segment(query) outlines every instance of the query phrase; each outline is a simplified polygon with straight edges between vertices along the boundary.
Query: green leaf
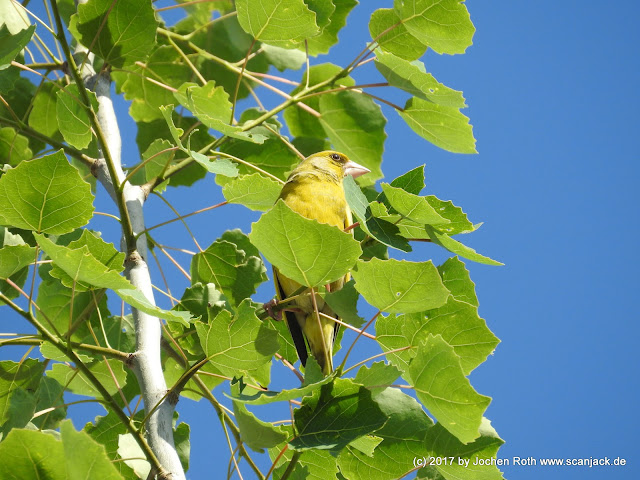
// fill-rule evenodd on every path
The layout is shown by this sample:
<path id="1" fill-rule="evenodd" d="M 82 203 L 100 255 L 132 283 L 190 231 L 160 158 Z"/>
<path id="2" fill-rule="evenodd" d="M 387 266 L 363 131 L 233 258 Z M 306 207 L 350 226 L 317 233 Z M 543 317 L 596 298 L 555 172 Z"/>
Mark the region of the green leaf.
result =
<path id="1" fill-rule="evenodd" d="M 0 465 L 0 478 L 27 480 L 68 480 L 63 444 L 51 434 L 35 430 L 25 430 L 13 429 L 0 444 L 0 458 L 4 458 Z M 76 452 L 79 456 L 82 452 Z"/>
<path id="2" fill-rule="evenodd" d="M 469 118 L 462 114 L 457 108 L 435 104 L 431 102 L 413 96 L 407 102 L 403 111 L 398 113 L 412 129 L 419 135 L 435 145 L 448 151 L 456 153 L 477 153 L 471 125 L 469 123 Z"/>
<path id="3" fill-rule="evenodd" d="M 364 478 L 372 480 L 394 480 L 407 475 L 414 467 L 414 458 L 439 458 L 454 457 L 454 462 L 439 462 L 430 467 L 418 469 L 418 478 L 473 480 L 503 480 L 502 474 L 495 465 L 475 465 L 476 459 L 486 460 L 496 456 L 497 449 L 503 442 L 486 419 L 482 420 L 480 431 L 481 435 L 476 441 L 465 445 L 447 431 L 439 424 L 433 424 L 416 400 L 396 389 L 389 388 L 374 397 L 381 409 L 389 418 L 386 424 L 374 434 L 383 439 L 373 452 L 373 456 L 369 456 L 350 445 L 339 453 L 338 463 L 345 478 Z"/>
<path id="4" fill-rule="evenodd" d="M 466 107 L 465 100 L 461 92 L 452 89 L 438 82 L 431 74 L 427 73 L 423 63 L 418 61 L 410 62 L 394 55 L 378 49 L 376 52 L 376 57 L 375 64 L 379 72 L 386 78 L 390 85 L 397 87 L 409 93 L 414 96 L 430 101 L 436 104 L 459 108 Z"/>
<path id="5" fill-rule="evenodd" d="M 246 298 L 255 292 L 256 286 L 266 280 L 266 270 L 259 257 L 252 255 L 247 255 L 234 244 L 225 240 L 217 240 L 204 251 L 193 256 L 191 266 L 192 283 L 214 283 L 217 289 L 223 292 L 233 305 L 238 305 Z"/>
<path id="6" fill-rule="evenodd" d="M 29 358 L 19 363 L 11 361 L 0 361 L 0 425 L 7 421 L 10 404 L 10 399 L 12 392 L 19 388 L 32 392 L 35 391 L 42 377 L 45 365 L 34 359 Z"/>
<path id="7" fill-rule="evenodd" d="M 480 436 L 479 429 L 483 414 L 490 402 L 490 398 L 479 394 L 475 391 L 464 374 L 459 359 L 452 346 L 446 343 L 440 335 L 435 336 L 429 335 L 425 343 L 420 344 L 416 355 L 410 363 L 408 372 L 414 386 L 417 397 L 442 425 L 463 443 L 471 442 Z"/>
<path id="8" fill-rule="evenodd" d="M 35 255 L 35 248 L 24 245 L 8 245 L 0 248 L 0 279 L 6 279 L 33 263 L 36 260 Z"/>
<path id="9" fill-rule="evenodd" d="M 352 177 L 348 176 L 343 179 L 343 184 L 346 199 L 354 216 L 358 221 L 363 232 L 381 243 L 406 252 L 412 251 L 406 239 L 400 236 L 400 229 L 392 223 L 375 216 L 374 211 L 377 204 L 374 202 L 369 203 L 366 197 L 363 193 L 360 187 Z"/>
<path id="10" fill-rule="evenodd" d="M 451 223 L 442 224 L 438 225 L 438 230 L 448 235 L 452 235 L 460 233 L 465 233 L 473 231 L 477 228 L 468 220 L 467 216 L 460 207 L 455 206 L 451 201 L 443 201 L 432 195 L 424 197 L 429 204 L 444 218 L 448 220 Z"/>
<path id="11" fill-rule="evenodd" d="M 40 285 L 38 291 L 37 303 L 39 307 L 36 311 L 36 318 L 49 329 L 61 335 L 67 332 L 72 323 L 78 322 L 78 326 L 71 338 L 75 341 L 80 341 L 90 333 L 86 323 L 87 319 L 94 319 L 97 315 L 96 309 L 100 307 L 102 315 L 108 316 L 109 312 L 106 307 L 106 297 L 99 292 L 94 295 L 90 292 L 75 292 L 71 289 L 64 286 L 58 281 L 46 276 Z M 55 347 L 51 346 L 51 355 L 41 347 L 43 355 L 48 358 L 66 360 L 65 356 Z"/>
<path id="12" fill-rule="evenodd" d="M 192 313 L 194 317 L 206 317 L 211 308 L 217 307 L 223 309 L 226 305 L 226 301 L 224 295 L 217 289 L 213 283 L 203 284 L 198 282 L 186 289 L 179 303 L 175 308 L 181 311 L 186 310 Z"/>
<path id="13" fill-rule="evenodd" d="M 478 253 L 473 249 L 464 245 L 456 240 L 426 224 L 425 228 L 431 240 L 431 241 L 456 254 L 473 261 L 489 265 L 500 266 L 504 264 Z"/>
<path id="14" fill-rule="evenodd" d="M 64 387 L 54 379 L 45 376 L 41 380 L 35 395 L 37 402 L 35 409 L 36 412 L 40 412 L 46 409 L 53 409 L 45 414 L 32 419 L 32 423 L 40 429 L 50 429 L 57 428 L 59 423 L 66 417 L 67 409 L 66 405 L 61 405 L 64 391 Z"/>
<path id="15" fill-rule="evenodd" d="M 296 450 L 305 450 L 313 448 L 325 449 L 337 452 L 354 440 L 378 429 L 386 422 L 387 418 L 370 396 L 372 392 L 348 379 L 335 379 L 334 382 L 324 385 L 309 396 L 304 398 L 301 407 L 294 412 L 294 424 L 298 434 L 290 443 Z"/>
<path id="16" fill-rule="evenodd" d="M 414 458 L 426 456 L 430 453 L 425 447 L 425 440 L 433 426 L 432 422 L 415 399 L 394 388 L 388 388 L 376 395 L 374 399 L 383 413 L 388 419 L 384 426 L 375 433 L 376 437 L 380 437 L 382 441 L 373 452 L 373 455 L 368 455 L 350 445 L 339 453 L 338 463 L 343 474 L 348 478 L 364 478 L 372 480 L 394 480 L 402 477 L 414 468 Z"/>
<path id="17" fill-rule="evenodd" d="M 368 262 L 358 261 L 356 268 L 352 273 L 356 283 L 356 288 L 371 305 L 383 311 L 390 312 L 417 312 L 432 308 L 436 308 L 444 304 L 449 294 L 448 290 L 443 286 L 440 276 L 431 261 L 416 263 L 392 259 L 382 260 L 375 258 Z"/>
<path id="18" fill-rule="evenodd" d="M 456 257 L 452 257 L 443 264 L 437 267 L 439 273 L 446 288 L 450 291 L 453 298 L 459 301 L 468 303 L 474 306 L 478 307 L 478 300 L 475 291 L 475 285 L 470 278 L 469 273 L 465 266 L 465 264 Z"/>
<path id="19" fill-rule="evenodd" d="M 172 104 L 159 107 L 160 110 L 168 126 L 170 134 L 174 140 L 175 144 L 179 147 L 184 150 L 182 143 L 181 138 L 184 133 L 183 129 L 175 126 L 172 115 L 174 111 L 174 105 Z"/>
<path id="20" fill-rule="evenodd" d="M 131 73 L 116 72 L 112 74 L 120 91 L 124 94 L 125 99 L 131 101 L 129 113 L 135 121 L 149 122 L 162 118 L 161 106 L 168 105 L 174 102 L 172 91 L 159 85 L 154 82 L 159 82 L 170 87 L 177 89 L 184 83 L 190 81 L 192 77 L 192 72 L 189 66 L 185 64 L 176 50 L 171 45 L 162 45 L 153 51 L 143 66 L 139 65 L 133 65 L 127 69 Z"/>
<path id="21" fill-rule="evenodd" d="M 301 284 L 311 287 L 330 283 L 345 275 L 353 265 L 362 252 L 359 245 L 350 234 L 335 227 L 307 219 L 294 212 L 283 201 L 278 201 L 270 211 L 262 215 L 259 221 L 252 224 L 252 230 L 249 236 L 252 242 L 272 264 L 276 266 L 284 275 Z"/>
<path id="22" fill-rule="evenodd" d="M 357 308 L 357 302 L 359 298 L 359 294 L 354 287 L 354 281 L 351 280 L 344 284 L 342 288 L 336 291 L 327 293 L 323 295 L 324 300 L 339 317 L 343 321 L 357 328 L 361 327 L 364 323 L 364 319 L 358 315 Z"/>
<path id="23" fill-rule="evenodd" d="M 315 383 L 309 384 L 305 384 L 299 388 L 287 389 L 280 391 L 259 391 L 245 386 L 241 392 L 232 394 L 231 398 L 235 401 L 250 404 L 259 405 L 263 405 L 281 401 L 287 401 L 303 397 L 313 392 L 318 390 L 320 386 L 328 383 L 333 380 L 333 376 L 327 376 Z"/>
<path id="24" fill-rule="evenodd" d="M 148 478 L 151 470 L 151 465 L 146 459 L 145 454 L 131 433 L 128 433 L 119 435 L 118 440 L 118 446 L 117 453 L 126 465 L 134 471 L 137 478 L 145 479 Z"/>
<path id="25" fill-rule="evenodd" d="M 266 44 L 262 44 L 260 48 L 269 62 L 281 72 L 287 69 L 297 70 L 303 66 L 306 60 L 306 56 L 305 53 L 299 50 L 291 49 L 287 49 Z"/>
<path id="26" fill-rule="evenodd" d="M 149 301 L 140 290 L 128 288 L 121 288 L 114 290 L 117 295 L 128 304 L 150 315 L 170 321 L 178 322 L 186 326 L 190 324 L 190 314 L 187 312 L 182 312 L 170 310 L 164 310 L 150 303 Z"/>
<path id="27" fill-rule="evenodd" d="M 355 161 L 372 171 L 364 177 L 369 184 L 383 176 L 381 169 L 383 147 L 386 136 L 385 130 L 386 120 L 381 111 L 380 107 L 370 98 L 360 93 L 345 91 L 341 93 L 321 95 L 319 104 L 321 116 L 320 121 L 328 137 L 335 149 L 345 154 Z"/>
<path id="28" fill-rule="evenodd" d="M 425 187 L 424 178 L 424 164 L 398 177 L 390 183 L 391 187 L 400 188 L 411 194 L 419 195 Z"/>
<path id="29" fill-rule="evenodd" d="M 55 363 L 50 371 L 46 372 L 47 377 L 55 379 L 62 385 L 66 385 L 68 390 L 76 394 L 100 398 L 101 394 L 85 375 L 77 368 L 67 364 Z M 110 360 L 100 360 L 87 365 L 90 371 L 101 383 L 110 395 L 115 395 L 118 391 L 118 387 L 125 387 L 127 375 L 121 362 L 112 359 Z"/>
<path id="30" fill-rule="evenodd" d="M 411 360 L 415 355 L 415 348 L 418 344 L 413 345 L 413 339 L 404 332 L 406 323 L 420 317 L 419 313 L 410 314 L 379 316 L 375 323 L 376 335 L 376 339 L 389 361 L 403 372 L 408 371 L 408 366 Z M 411 329 L 414 331 L 419 327 Z M 392 353 L 388 352 L 395 351 Z"/>
<path id="31" fill-rule="evenodd" d="M 224 152 L 239 158 L 252 165 L 283 180 L 285 180 L 290 172 L 300 160 L 280 139 L 269 138 L 261 145 L 239 141 L 230 141 L 220 149 Z M 256 169 L 239 163 L 237 166 L 240 173 L 245 175 L 256 173 Z"/>
<path id="32" fill-rule="evenodd" d="M 329 16 L 329 24 L 323 26 L 321 34 L 308 39 L 308 48 L 309 54 L 315 56 L 321 54 L 327 54 L 332 46 L 338 43 L 338 33 L 346 24 L 347 17 L 351 11 L 358 3 L 356 0 L 335 0 L 335 8 Z M 322 26 L 319 21 L 318 25 Z"/>
<path id="33" fill-rule="evenodd" d="M 311 449 L 306 451 L 299 458 L 296 467 L 288 478 L 292 480 L 332 480 L 343 479 L 339 474 L 336 459 L 329 451 L 325 450 Z M 285 445 L 283 444 L 269 450 L 270 458 L 279 465 L 274 471 L 274 478 L 281 479 L 284 472 L 291 462 L 294 450 L 290 448 L 286 449 L 282 455 L 280 455 Z M 289 436 L 293 436 L 293 432 L 291 427 L 287 425 L 286 430 Z M 362 439 L 367 437 L 359 437 Z"/>
<path id="34" fill-rule="evenodd" d="M 223 175 L 229 177 L 238 177 L 238 168 L 232 161 L 226 158 L 211 159 L 208 157 L 196 151 L 189 151 L 188 153 L 201 165 L 207 169 L 211 173 L 218 175 Z"/>
<path id="35" fill-rule="evenodd" d="M 354 380 L 354 382 L 362 385 L 373 391 L 383 390 L 395 382 L 402 373 L 396 366 L 382 362 L 376 362 L 371 365 L 371 367 L 363 366 L 359 369 Z"/>
<path id="36" fill-rule="evenodd" d="M 92 256 L 108 269 L 118 272 L 122 271 L 124 267 L 125 254 L 118 251 L 112 243 L 107 243 L 94 233 L 88 230 L 83 230 L 80 238 L 69 243 L 66 247 L 73 250 L 81 249 L 85 245 Z M 61 268 L 58 265 L 54 264 L 50 272 L 51 276 L 60 280 L 66 287 L 73 288 L 77 291 L 85 291 L 92 288 L 90 284 L 72 278 Z"/>
<path id="37" fill-rule="evenodd" d="M 208 127 L 218 131 L 226 135 L 243 140 L 261 144 L 267 138 L 262 135 L 249 132 L 243 132 L 241 127 L 230 125 L 232 104 L 229 100 L 228 95 L 221 86 L 216 86 L 214 81 L 210 81 L 204 86 L 200 86 L 190 83 L 186 83 L 181 86 L 178 91 L 174 93 L 175 98 L 184 106 L 190 110 L 198 119 Z"/>
<path id="38" fill-rule="evenodd" d="M 263 42 L 282 47 L 290 47 L 320 33 L 316 20 L 316 14 L 310 10 L 303 0 L 237 0 L 236 5 L 238 16 L 238 21 L 244 30 Z"/>
<path id="39" fill-rule="evenodd" d="M 28 79 L 24 77 L 19 77 L 15 82 L 12 89 L 3 95 L 4 100 L 8 103 L 16 116 L 21 119 L 26 118 L 32 103 L 36 90 L 35 85 Z M 6 118 L 13 118 L 13 116 L 5 106 L 4 103 L 0 102 L 0 115 Z M 5 3 L 3 1 L 0 6 Z"/>
<path id="40" fill-rule="evenodd" d="M 189 468 L 189 462 L 191 446 L 190 441 L 190 425 L 183 422 L 174 428 L 174 440 L 176 449 L 184 471 L 186 472 Z"/>
<path id="41" fill-rule="evenodd" d="M 258 419 L 253 413 L 248 410 L 244 404 L 237 402 L 233 402 L 233 407 L 237 423 L 240 430 L 240 435 L 243 442 L 255 451 L 263 453 L 265 448 L 271 448 L 281 443 L 287 439 L 288 435 L 286 431 L 281 427 L 277 427 L 271 424 Z"/>
<path id="42" fill-rule="evenodd" d="M 166 358 L 164 365 L 164 374 L 167 385 L 172 386 L 176 385 L 181 379 L 185 372 L 185 367 L 172 358 Z M 202 375 L 198 377 L 202 382 L 210 391 L 225 381 L 220 371 L 215 368 L 210 364 L 206 364 L 198 370 Z M 206 397 L 202 393 L 198 383 L 191 378 L 180 392 L 180 396 L 196 401 Z M 197 343 L 198 342 L 197 335 L 192 335 Z M 199 355 L 202 356 L 202 351 L 200 350 Z"/>
<path id="43" fill-rule="evenodd" d="M 203 349 L 210 363 L 224 375 L 233 376 L 238 373 L 254 370 L 269 362 L 272 356 L 278 349 L 277 333 L 256 317 L 254 308 L 250 305 L 250 301 L 245 300 L 239 306 L 234 317 L 228 310 L 223 310 L 206 324 L 202 322 L 196 322 L 196 329 Z"/>
<path id="44" fill-rule="evenodd" d="M 27 28 L 30 26 L 29 17 L 25 8 L 16 8 L 16 6 L 7 2 L 0 2 L 0 24 L 4 24 L 12 34 L 16 34 L 22 30 Z"/>
<path id="45" fill-rule="evenodd" d="M 33 103 L 33 107 L 29 115 L 28 122 L 29 126 L 47 136 L 57 139 L 61 138 L 59 127 L 56 114 L 57 102 L 57 92 L 61 91 L 61 86 L 57 83 L 47 83 L 42 85 L 34 99 Z"/>
<path id="46" fill-rule="evenodd" d="M 127 428 L 112 410 L 105 416 L 100 416 L 95 418 L 95 424 L 89 422 L 83 429 L 93 439 L 104 446 L 108 458 L 112 460 L 113 464 L 120 473 L 128 480 L 137 478 L 130 468 L 122 461 L 113 461 L 118 459 L 118 441 L 120 435 L 124 435 L 128 432 Z"/>
<path id="47" fill-rule="evenodd" d="M 190 36 L 194 44 L 215 56 L 230 63 L 237 63 L 242 64 L 249 53 L 258 51 L 264 44 L 256 43 L 253 37 L 245 32 L 240 25 L 236 15 L 219 17 L 213 22 L 207 19 L 208 27 L 196 30 L 197 26 L 187 20 L 177 25 L 179 32 Z M 203 58 L 199 58 L 195 64 L 205 80 L 214 80 L 217 86 L 222 86 L 231 98 L 234 98 L 239 73 L 221 62 Z M 249 59 L 246 65 L 246 70 L 259 73 L 266 73 L 269 68 L 269 62 L 267 57 L 261 54 Z M 237 98 L 241 99 L 247 97 L 250 93 L 249 88 L 256 88 L 257 84 L 250 80 L 245 79 L 239 86 Z"/>
<path id="48" fill-rule="evenodd" d="M 35 236 L 40 246 L 53 261 L 57 265 L 73 279 L 77 282 L 84 282 L 95 287 L 111 289 L 126 302 L 148 314 L 169 320 L 178 321 L 188 326 L 190 316 L 188 312 L 180 312 L 163 310 L 151 304 L 139 290 L 134 289 L 130 283 L 116 271 L 108 268 L 92 255 L 87 246 L 76 249 L 56 245 L 44 236 L 36 234 Z"/>
<path id="49" fill-rule="evenodd" d="M 119 270 L 114 270 L 108 267 L 94 256 L 87 245 L 83 245 L 75 249 L 54 244 L 52 241 L 40 234 L 34 235 L 40 246 L 56 265 L 69 276 L 72 282 L 83 282 L 94 287 L 107 288 L 115 290 L 122 289 L 131 289 L 132 285 L 123 277 L 119 274 Z"/>
<path id="50" fill-rule="evenodd" d="M 33 154 L 31 149 L 29 147 L 29 141 L 25 136 L 18 134 L 12 127 L 4 127 L 0 129 L 0 167 L 4 164 L 8 163 L 9 165 L 16 166 L 25 160 L 32 158 Z"/>
<path id="51" fill-rule="evenodd" d="M 12 90 L 13 90 L 16 83 L 20 78 L 20 69 L 14 66 L 11 66 L 3 70 L 0 70 L 0 93 L 3 94 Z"/>
<path id="52" fill-rule="evenodd" d="M 87 110 L 80 95 L 79 89 L 76 84 L 71 84 L 56 92 L 56 116 L 59 128 L 66 142 L 79 149 L 85 149 L 91 143 L 92 137 L 90 115 Z M 98 109 L 98 103 L 95 93 L 87 91 L 91 104 L 91 108 L 95 113 Z"/>
<path id="53" fill-rule="evenodd" d="M 376 447 L 380 444 L 383 439 L 379 437 L 372 435 L 368 435 L 359 438 L 351 442 L 349 446 L 361 452 L 370 457 L 373 456 Z"/>
<path id="54" fill-rule="evenodd" d="M 306 137 L 324 140 L 326 134 L 318 118 L 297 106 L 293 105 L 284 110 L 284 118 L 292 136 L 297 137 Z M 351 77 L 337 77 L 342 72 L 342 68 L 333 64 L 326 63 L 312 66 L 309 71 L 304 73 L 300 86 L 294 89 L 291 93 L 292 96 L 300 92 L 307 83 L 312 87 L 333 78 L 337 78 L 334 83 L 314 90 L 314 93 L 323 91 L 340 86 L 352 86 L 356 84 Z M 320 96 L 318 95 L 305 99 L 303 103 L 317 111 L 320 109 Z M 307 154 L 315 153 L 324 149 L 324 147 L 310 152 L 304 152 Z M 359 161 L 355 157 L 354 160 Z"/>
<path id="55" fill-rule="evenodd" d="M 141 161 L 144 162 L 143 168 L 137 171 L 131 179 L 132 183 L 137 185 L 141 185 L 149 181 L 154 180 L 163 173 L 168 166 L 171 165 L 175 156 L 175 150 L 171 150 L 174 144 L 164 139 L 155 139 L 151 145 L 143 152 Z M 167 180 L 154 189 L 159 193 L 163 192 L 170 180 Z"/>
<path id="56" fill-rule="evenodd" d="M 459 358 L 464 374 L 468 375 L 472 370 L 485 361 L 488 355 L 492 354 L 499 342 L 497 338 L 488 328 L 484 320 L 478 316 L 477 307 L 450 297 L 445 305 L 436 309 L 430 310 L 420 315 L 417 325 L 418 329 L 414 331 L 409 324 L 404 326 L 403 331 L 404 335 L 412 339 L 412 343 L 416 345 L 431 335 L 439 335 L 452 347 Z"/>
<path id="57" fill-rule="evenodd" d="M 372 39 L 376 40 L 379 46 L 386 51 L 406 60 L 411 61 L 418 59 L 425 53 L 427 47 L 409 32 L 394 9 L 377 9 L 371 16 L 369 24 L 369 29 Z"/>
<path id="58" fill-rule="evenodd" d="M 6 413 L 7 420 L 2 427 L 0 433 L 4 438 L 13 428 L 25 428 L 31 420 L 35 412 L 37 399 L 33 393 L 19 387 L 11 392 L 9 402 L 9 407 Z"/>
<path id="59" fill-rule="evenodd" d="M 396 5 L 396 9 L 409 33 L 433 50 L 441 54 L 445 53 L 450 54 L 464 53 L 467 47 L 471 45 L 475 28 L 471 22 L 466 6 L 459 0 L 403 0 L 400 5 Z"/>
<path id="60" fill-rule="evenodd" d="M 82 431 L 78 432 L 73 427 L 71 420 L 66 420 L 61 424 L 60 433 L 66 461 L 67 478 L 70 480 L 82 480 L 92 478 L 98 478 L 106 480 L 117 480 L 122 478 L 112 463 L 107 457 L 104 448 L 93 440 L 87 433 Z"/>
<path id="61" fill-rule="evenodd" d="M 7 68 L 16 57 L 24 48 L 28 43 L 35 30 L 35 25 L 32 25 L 25 29 L 18 32 L 12 35 L 7 25 L 0 25 L 0 70 Z"/>
<path id="62" fill-rule="evenodd" d="M 463 464 L 459 461 L 447 464 L 436 465 L 435 469 L 446 478 L 454 478 L 464 480 L 504 480 L 503 476 L 496 465 L 481 465 L 477 460 L 486 461 L 495 458 L 498 448 L 504 443 L 488 420 L 483 416 L 479 430 L 480 436 L 473 443 L 464 444 L 452 435 L 439 423 L 433 426 L 428 432 L 425 442 L 425 447 L 432 456 L 438 458 L 449 456 L 463 460 Z M 419 474 L 418 478 L 429 478 Z"/>
<path id="63" fill-rule="evenodd" d="M 0 179 L 0 204 L 4 206 L 0 212 L 0 223 L 38 232 L 45 232 L 51 234 L 61 234 L 69 232 L 84 225 L 91 219 L 94 209 L 92 204 L 93 200 L 89 184 L 82 180 L 77 170 L 69 164 L 63 153 L 60 151 L 53 154 L 26 162 L 22 162 L 19 166 L 5 173 Z"/>
<path id="64" fill-rule="evenodd" d="M 222 192 L 226 200 L 231 203 L 235 203 L 243 205 L 252 210 L 265 211 L 272 207 L 277 199 L 282 188 L 282 184 L 260 174 L 257 173 L 249 175 L 244 175 L 228 183 L 223 186 Z"/>
<path id="65" fill-rule="evenodd" d="M 395 211 L 407 218 L 421 224 L 433 224 L 437 225 L 450 223 L 449 221 L 438 214 L 425 198 L 414 195 L 400 188 L 393 187 L 386 183 L 380 183 L 386 198 Z"/>
<path id="66" fill-rule="evenodd" d="M 137 61 L 144 61 L 155 44 L 156 29 L 159 27 L 150 0 L 131 0 L 115 3 L 111 0 L 90 0 L 85 4 L 78 5 L 78 13 L 71 17 L 69 29 L 77 40 L 85 46 L 91 46 L 91 51 L 108 63 L 119 68 L 133 64 Z"/>

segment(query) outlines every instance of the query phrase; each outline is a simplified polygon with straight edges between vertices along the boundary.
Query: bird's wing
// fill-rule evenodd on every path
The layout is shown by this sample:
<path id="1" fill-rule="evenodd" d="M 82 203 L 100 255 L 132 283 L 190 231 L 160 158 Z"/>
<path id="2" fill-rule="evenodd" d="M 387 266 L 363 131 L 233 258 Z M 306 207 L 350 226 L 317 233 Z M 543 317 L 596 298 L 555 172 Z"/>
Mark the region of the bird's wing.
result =
<path id="1" fill-rule="evenodd" d="M 297 320 L 295 313 L 290 311 L 284 311 L 287 325 L 294 343 L 298 356 L 303 366 L 306 365 L 306 361 L 308 356 L 307 349 L 302 330 Z M 283 288 L 280 282 L 280 272 L 273 266 L 273 276 L 276 289 L 276 293 L 279 300 L 283 300 L 287 298 Z"/>

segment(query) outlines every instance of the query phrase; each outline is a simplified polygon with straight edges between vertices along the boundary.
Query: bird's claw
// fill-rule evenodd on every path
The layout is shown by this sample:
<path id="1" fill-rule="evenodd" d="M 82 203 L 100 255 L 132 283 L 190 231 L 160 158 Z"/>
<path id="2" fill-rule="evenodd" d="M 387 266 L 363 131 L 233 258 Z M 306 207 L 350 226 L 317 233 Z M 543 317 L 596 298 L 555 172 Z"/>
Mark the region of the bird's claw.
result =
<path id="1" fill-rule="evenodd" d="M 273 299 L 268 302 L 263 304 L 263 307 L 270 317 L 278 321 L 282 321 L 282 311 L 280 310 L 274 311 L 274 307 L 276 307 L 278 303 L 276 299 Z"/>

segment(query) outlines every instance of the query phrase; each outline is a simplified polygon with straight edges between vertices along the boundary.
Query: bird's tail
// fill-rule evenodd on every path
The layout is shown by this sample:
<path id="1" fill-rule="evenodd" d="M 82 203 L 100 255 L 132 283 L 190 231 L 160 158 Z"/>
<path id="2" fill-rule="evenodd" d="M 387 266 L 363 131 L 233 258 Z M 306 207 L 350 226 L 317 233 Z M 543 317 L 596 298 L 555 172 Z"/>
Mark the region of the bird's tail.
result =
<path id="1" fill-rule="evenodd" d="M 319 318 L 314 312 L 306 317 L 304 324 L 303 331 L 309 345 L 309 348 L 322 370 L 323 374 L 328 375 L 333 371 L 333 364 L 332 360 L 333 354 L 333 344 L 335 327 L 335 323 L 331 320 L 321 317 Z"/>

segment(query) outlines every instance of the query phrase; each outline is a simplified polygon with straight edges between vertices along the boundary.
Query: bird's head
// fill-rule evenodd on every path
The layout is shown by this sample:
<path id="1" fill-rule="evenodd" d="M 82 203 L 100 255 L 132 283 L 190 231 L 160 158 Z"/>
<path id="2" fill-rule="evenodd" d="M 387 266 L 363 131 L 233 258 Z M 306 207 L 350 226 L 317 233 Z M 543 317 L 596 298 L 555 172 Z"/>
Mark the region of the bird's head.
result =
<path id="1" fill-rule="evenodd" d="M 335 151 L 327 150 L 311 155 L 301 162 L 295 171 L 302 172 L 313 172 L 325 174 L 340 180 L 345 176 L 350 175 L 355 178 L 370 172 L 367 168 L 351 160 L 344 154 Z"/>

